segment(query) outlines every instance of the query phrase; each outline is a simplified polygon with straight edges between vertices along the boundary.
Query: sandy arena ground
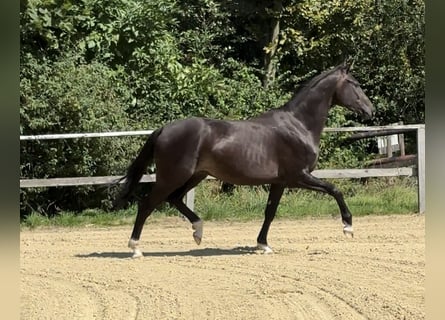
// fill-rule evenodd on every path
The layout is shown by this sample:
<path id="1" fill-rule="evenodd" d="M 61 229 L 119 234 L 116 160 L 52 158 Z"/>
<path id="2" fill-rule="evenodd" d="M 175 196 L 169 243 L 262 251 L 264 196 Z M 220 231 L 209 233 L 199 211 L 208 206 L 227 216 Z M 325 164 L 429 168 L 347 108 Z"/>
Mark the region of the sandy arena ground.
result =
<path id="1" fill-rule="evenodd" d="M 425 217 L 421 215 L 405 215 L 401 216 L 354 218 L 355 235 L 353 239 L 344 237 L 339 219 L 308 219 L 299 221 L 275 220 L 268 235 L 275 254 L 265 255 L 253 249 L 261 221 L 242 223 L 205 222 L 203 242 L 197 247 L 192 237 L 191 225 L 179 218 L 164 218 L 147 221 L 141 239 L 142 259 L 132 259 L 130 250 L 126 247 L 132 226 L 107 228 L 89 227 L 73 229 L 57 228 L 32 230 L 22 230 L 20 255 L 21 293 L 21 319 L 231 319 L 315 319 L 319 320 L 328 319 L 425 319 Z"/>

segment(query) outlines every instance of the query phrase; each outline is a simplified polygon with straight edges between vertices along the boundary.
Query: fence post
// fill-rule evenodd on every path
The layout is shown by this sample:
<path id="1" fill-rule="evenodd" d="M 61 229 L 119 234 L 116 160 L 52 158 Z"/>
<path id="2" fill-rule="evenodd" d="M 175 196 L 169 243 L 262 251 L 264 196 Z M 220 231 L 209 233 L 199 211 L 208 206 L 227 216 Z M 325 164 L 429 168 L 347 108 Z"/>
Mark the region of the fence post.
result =
<path id="1" fill-rule="evenodd" d="M 387 149 L 387 157 L 389 158 L 393 156 L 392 143 L 392 136 L 390 135 L 386 137 Z"/>
<path id="2" fill-rule="evenodd" d="M 421 127 L 417 129 L 417 154 L 418 188 L 418 209 L 419 213 L 424 213 L 426 208 L 425 201 L 425 127 Z"/>
<path id="3" fill-rule="evenodd" d="M 400 152 L 400 156 L 405 156 L 405 149 L 404 138 L 404 134 L 402 133 L 398 135 L 398 141 Z M 403 121 L 401 121 L 397 123 L 400 125 L 403 125 Z"/>

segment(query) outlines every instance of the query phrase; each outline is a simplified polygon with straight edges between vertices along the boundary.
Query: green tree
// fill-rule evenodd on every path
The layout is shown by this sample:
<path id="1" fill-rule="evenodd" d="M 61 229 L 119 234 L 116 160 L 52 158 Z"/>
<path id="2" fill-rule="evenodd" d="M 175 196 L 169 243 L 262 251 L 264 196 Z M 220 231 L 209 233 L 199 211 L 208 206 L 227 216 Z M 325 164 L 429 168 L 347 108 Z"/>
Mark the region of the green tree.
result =
<path id="1" fill-rule="evenodd" d="M 387 124 L 400 121 L 407 123 L 424 123 L 424 67 L 425 63 L 424 38 L 424 15 L 425 5 L 423 0 L 340 1 L 336 0 L 322 1 L 302 1 L 292 0 L 285 2 L 281 23 L 280 45 L 278 49 L 280 73 L 283 87 L 292 88 L 302 78 L 340 62 L 347 56 L 354 58 L 355 64 L 354 71 L 377 108 L 377 117 L 373 120 L 372 124 Z"/>

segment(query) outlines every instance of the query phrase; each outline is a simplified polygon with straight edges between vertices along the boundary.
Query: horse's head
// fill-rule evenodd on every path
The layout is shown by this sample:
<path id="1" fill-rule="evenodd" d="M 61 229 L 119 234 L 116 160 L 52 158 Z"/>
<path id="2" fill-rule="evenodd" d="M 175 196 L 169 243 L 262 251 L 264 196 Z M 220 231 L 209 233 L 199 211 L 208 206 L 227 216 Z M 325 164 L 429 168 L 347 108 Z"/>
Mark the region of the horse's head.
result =
<path id="1" fill-rule="evenodd" d="M 364 92 L 360 86 L 359 82 L 354 78 L 350 72 L 351 66 L 345 63 L 340 66 L 336 68 L 340 74 L 338 80 L 333 102 L 335 104 L 343 106 L 350 110 L 360 114 L 363 118 L 368 119 L 372 117 L 375 110 L 371 102 Z"/>

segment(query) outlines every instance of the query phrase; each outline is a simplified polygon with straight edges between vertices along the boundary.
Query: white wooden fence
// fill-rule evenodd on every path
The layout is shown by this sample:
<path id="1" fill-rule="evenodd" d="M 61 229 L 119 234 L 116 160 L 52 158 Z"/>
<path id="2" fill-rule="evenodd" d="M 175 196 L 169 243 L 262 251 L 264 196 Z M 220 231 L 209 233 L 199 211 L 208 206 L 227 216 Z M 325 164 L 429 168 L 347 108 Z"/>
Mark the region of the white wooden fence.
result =
<path id="1" fill-rule="evenodd" d="M 404 125 L 361 127 L 329 128 L 324 128 L 324 132 L 363 132 L 392 130 L 402 132 L 413 131 L 417 131 L 417 170 L 410 167 L 371 169 L 332 169 L 316 170 L 313 172 L 314 176 L 321 178 L 352 178 L 375 177 L 406 176 L 416 176 L 418 181 L 418 213 L 424 213 L 426 208 L 425 203 L 425 124 L 418 125 Z M 121 176 L 97 176 L 95 177 L 79 177 L 36 179 L 20 179 L 20 188 L 47 187 L 76 186 L 85 185 L 97 185 L 114 183 Z M 26 135 L 20 136 L 20 141 L 31 140 L 48 140 L 61 139 L 84 138 L 129 136 L 148 135 L 152 133 L 152 129 L 143 131 L 129 131 L 97 133 L 54 134 L 38 135 Z M 193 210 L 194 204 L 194 190 L 191 190 L 186 197 L 186 205 Z M 155 181 L 155 175 L 143 175 L 141 182 L 151 182 Z"/>

